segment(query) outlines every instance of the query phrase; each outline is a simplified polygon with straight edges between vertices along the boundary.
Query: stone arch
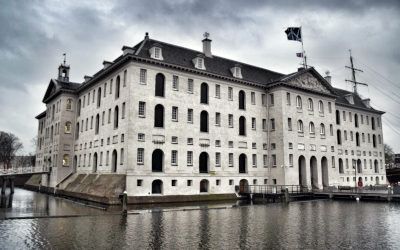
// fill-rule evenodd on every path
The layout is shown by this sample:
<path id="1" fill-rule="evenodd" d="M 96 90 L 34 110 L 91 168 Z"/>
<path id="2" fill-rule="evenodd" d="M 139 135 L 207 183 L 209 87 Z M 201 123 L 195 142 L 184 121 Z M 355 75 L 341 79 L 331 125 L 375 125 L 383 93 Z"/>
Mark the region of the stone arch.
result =
<path id="1" fill-rule="evenodd" d="M 205 179 L 202 179 L 200 182 L 200 193 L 205 193 L 209 192 L 209 181 Z"/>
<path id="2" fill-rule="evenodd" d="M 163 182 L 161 180 L 157 179 L 152 182 L 152 194 L 162 194 L 163 192 Z"/>
<path id="3" fill-rule="evenodd" d="M 326 157 L 325 156 L 321 158 L 321 167 L 322 179 L 322 183 L 323 187 L 328 187 L 329 185 L 329 174 L 328 161 Z M 342 164 L 343 166 L 343 161 Z"/>
<path id="4" fill-rule="evenodd" d="M 93 156 L 93 173 L 96 173 L 97 171 L 98 162 L 97 153 L 95 152 Z"/>
<path id="5" fill-rule="evenodd" d="M 312 156 L 310 159 L 310 172 L 311 182 L 312 188 L 314 188 L 318 189 L 318 171 L 317 160 L 315 156 Z"/>
<path id="6" fill-rule="evenodd" d="M 299 185 L 303 187 L 306 187 L 307 185 L 307 181 L 306 160 L 304 156 L 300 156 L 298 160 L 298 164 L 299 178 Z"/>
<path id="7" fill-rule="evenodd" d="M 117 155 L 117 151 L 115 150 L 113 150 L 112 155 L 112 159 L 111 164 L 112 162 L 111 168 L 111 172 L 116 173 L 117 171 L 117 161 L 118 163 Z"/>

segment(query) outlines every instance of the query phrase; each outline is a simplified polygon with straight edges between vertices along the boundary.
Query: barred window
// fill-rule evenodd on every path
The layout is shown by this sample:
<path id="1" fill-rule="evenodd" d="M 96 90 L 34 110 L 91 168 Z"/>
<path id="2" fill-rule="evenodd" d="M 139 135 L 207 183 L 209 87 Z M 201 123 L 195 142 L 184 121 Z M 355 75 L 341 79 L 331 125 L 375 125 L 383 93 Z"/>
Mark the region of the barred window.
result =
<path id="1" fill-rule="evenodd" d="M 267 155 L 263 155 L 263 166 L 266 167 L 268 166 L 268 159 Z"/>
<path id="2" fill-rule="evenodd" d="M 192 166 L 193 164 L 193 152 L 191 151 L 187 151 L 187 164 L 188 166 Z"/>
<path id="3" fill-rule="evenodd" d="M 178 107 L 173 106 L 172 109 L 172 120 L 174 121 L 178 121 Z"/>
<path id="4" fill-rule="evenodd" d="M 193 79 L 188 79 L 188 93 L 193 93 L 194 85 Z"/>
<path id="5" fill-rule="evenodd" d="M 256 104 L 255 97 L 255 92 L 251 92 L 251 104 L 254 105 Z"/>
<path id="6" fill-rule="evenodd" d="M 216 162 L 216 166 L 219 167 L 221 166 L 220 152 L 216 152 L 216 156 L 214 157 L 216 157 L 215 162 Z"/>
<path id="7" fill-rule="evenodd" d="M 232 87 L 228 87 L 228 100 L 233 100 L 233 88 Z"/>
<path id="8" fill-rule="evenodd" d="M 138 133 L 138 141 L 145 141 L 145 134 L 143 133 Z"/>
<path id="9" fill-rule="evenodd" d="M 144 162 L 144 148 L 138 148 L 137 151 L 137 163 L 139 164 L 143 164 Z"/>
<path id="10" fill-rule="evenodd" d="M 175 90 L 179 90 L 179 77 L 175 75 L 173 75 L 172 89 L 173 88 Z"/>
<path id="11" fill-rule="evenodd" d="M 230 114 L 228 116 L 228 123 L 229 127 L 231 127 L 232 129 L 233 125 L 233 116 L 234 115 Z"/>
<path id="12" fill-rule="evenodd" d="M 146 84 L 147 82 L 147 70 L 145 69 L 140 69 L 140 83 L 142 84 Z"/>
<path id="13" fill-rule="evenodd" d="M 217 126 L 221 126 L 221 116 L 219 112 L 216 112 L 215 117 L 215 125 Z"/>
<path id="14" fill-rule="evenodd" d="M 257 155 L 256 154 L 252 154 L 252 165 L 253 167 L 257 167 Z"/>
<path id="15" fill-rule="evenodd" d="M 252 129 L 255 130 L 256 130 L 256 118 L 253 117 L 252 120 Z"/>
<path id="16" fill-rule="evenodd" d="M 187 122 L 189 123 L 193 123 L 193 109 L 188 109 L 187 118 Z"/>
<path id="17" fill-rule="evenodd" d="M 145 102 L 140 101 L 139 104 L 139 117 L 145 117 Z"/>
<path id="18" fill-rule="evenodd" d="M 233 153 L 229 153 L 228 159 L 228 163 L 229 167 L 233 167 Z"/>
<path id="19" fill-rule="evenodd" d="M 218 85 L 215 85 L 215 96 L 216 98 L 220 98 L 220 85 L 216 84 Z"/>
<path id="20" fill-rule="evenodd" d="M 171 155 L 171 164 L 173 165 L 177 165 L 178 159 L 178 154 L 177 150 L 172 150 Z"/>
<path id="21" fill-rule="evenodd" d="M 289 167 L 293 167 L 293 154 L 289 154 Z"/>

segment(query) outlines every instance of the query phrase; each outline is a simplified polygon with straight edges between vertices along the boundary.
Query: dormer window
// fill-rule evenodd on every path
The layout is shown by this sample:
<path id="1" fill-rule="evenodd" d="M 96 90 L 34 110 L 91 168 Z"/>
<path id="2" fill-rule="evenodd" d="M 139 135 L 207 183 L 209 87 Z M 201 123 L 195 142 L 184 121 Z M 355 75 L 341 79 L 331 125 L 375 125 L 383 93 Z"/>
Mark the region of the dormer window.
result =
<path id="1" fill-rule="evenodd" d="M 162 51 L 162 49 L 160 45 L 156 44 L 154 45 L 152 45 L 154 46 L 150 48 L 150 57 L 154 59 L 161 60 L 163 60 Z"/>
<path id="2" fill-rule="evenodd" d="M 354 99 L 352 94 L 349 94 L 345 96 L 346 100 L 351 104 L 354 104 Z"/>
<path id="3" fill-rule="evenodd" d="M 240 66 L 236 66 L 232 68 L 231 69 L 231 70 L 233 77 L 238 78 L 242 79 L 240 78 L 242 78 L 241 68 Z"/>
<path id="4" fill-rule="evenodd" d="M 206 69 L 205 66 L 204 59 L 204 55 L 198 55 L 197 57 L 192 60 L 195 68 L 204 70 Z"/>

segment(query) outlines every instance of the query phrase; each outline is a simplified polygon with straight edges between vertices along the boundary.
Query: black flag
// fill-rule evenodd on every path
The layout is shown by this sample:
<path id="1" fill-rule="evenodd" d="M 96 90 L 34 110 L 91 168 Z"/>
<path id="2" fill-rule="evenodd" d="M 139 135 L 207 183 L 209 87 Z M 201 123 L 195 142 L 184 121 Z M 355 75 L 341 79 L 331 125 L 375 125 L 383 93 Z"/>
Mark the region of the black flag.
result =
<path id="1" fill-rule="evenodd" d="M 287 35 L 288 40 L 302 41 L 301 32 L 301 27 L 289 27 L 285 32 Z"/>

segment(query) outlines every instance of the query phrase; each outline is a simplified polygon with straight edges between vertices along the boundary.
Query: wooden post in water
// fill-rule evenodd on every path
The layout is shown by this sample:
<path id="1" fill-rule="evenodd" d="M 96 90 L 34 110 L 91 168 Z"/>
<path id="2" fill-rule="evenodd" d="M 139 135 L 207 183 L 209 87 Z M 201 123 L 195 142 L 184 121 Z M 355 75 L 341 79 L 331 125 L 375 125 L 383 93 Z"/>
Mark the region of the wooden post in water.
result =
<path id="1" fill-rule="evenodd" d="M 288 203 L 290 202 L 290 197 L 288 188 L 285 188 L 284 192 L 285 202 Z"/>
<path id="2" fill-rule="evenodd" d="M 3 178 L 2 179 L 2 187 L 1 194 L 4 195 L 6 190 L 6 186 L 7 182 L 5 181 L 7 181 L 5 177 Z"/>
<path id="3" fill-rule="evenodd" d="M 127 214 L 127 207 L 128 197 L 126 189 L 123 193 L 122 200 L 122 206 L 123 214 Z"/>
<path id="4" fill-rule="evenodd" d="M 387 200 L 390 202 L 392 200 L 392 196 L 391 187 L 389 184 L 388 189 L 388 195 Z"/>
<path id="5" fill-rule="evenodd" d="M 9 180 L 10 190 L 10 194 L 14 194 L 14 178 L 10 178 Z"/>

